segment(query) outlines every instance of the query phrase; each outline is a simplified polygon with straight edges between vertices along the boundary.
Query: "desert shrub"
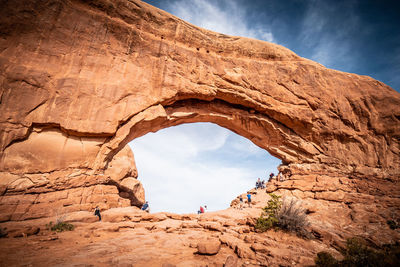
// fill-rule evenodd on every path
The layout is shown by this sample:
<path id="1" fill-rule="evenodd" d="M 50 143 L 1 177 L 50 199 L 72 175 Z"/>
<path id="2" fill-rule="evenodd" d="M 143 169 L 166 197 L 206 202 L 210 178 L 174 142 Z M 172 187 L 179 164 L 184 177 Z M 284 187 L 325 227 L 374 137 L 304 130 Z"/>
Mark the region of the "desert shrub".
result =
<path id="1" fill-rule="evenodd" d="M 67 231 L 73 231 L 75 226 L 69 223 L 64 222 L 60 221 L 59 221 L 55 223 L 57 224 L 53 224 L 53 222 L 51 222 L 48 224 L 46 224 L 47 229 L 48 229 L 52 231 L 60 232 Z"/>
<path id="2" fill-rule="evenodd" d="M 387 220 L 387 223 L 390 228 L 390 229 L 395 230 L 399 228 L 400 228 L 400 218 L 397 211 L 392 211 L 391 214 L 390 219 Z"/>
<path id="3" fill-rule="evenodd" d="M 349 266 L 379 266 L 379 253 L 377 253 L 373 250 L 367 247 L 366 243 L 362 239 L 358 238 L 352 238 L 347 240 L 346 249 L 343 254 L 344 256 L 343 264 Z"/>
<path id="4" fill-rule="evenodd" d="M 309 224 L 305 210 L 301 208 L 300 204 L 297 200 L 292 198 L 291 200 L 284 199 L 280 208 L 278 212 L 277 211 L 278 226 L 282 229 L 289 231 L 295 232 L 299 235 L 304 237 L 308 237 L 311 235 L 306 231 L 306 227 L 310 225 Z"/>
<path id="5" fill-rule="evenodd" d="M 382 266 L 387 267 L 398 266 L 398 262 L 400 262 L 400 247 L 399 243 L 394 244 L 386 245 L 379 249 L 372 249 L 367 246 L 365 241 L 359 238 L 352 238 L 347 240 L 346 247 L 342 252 L 344 259 L 340 261 L 336 260 L 332 255 L 327 252 L 319 252 L 315 258 L 315 262 L 316 266 L 341 267 L 380 267 Z"/>
<path id="6" fill-rule="evenodd" d="M 338 261 L 329 253 L 324 251 L 318 253 L 316 258 L 315 261 L 316 266 L 333 267 L 338 266 Z"/>
<path id="7" fill-rule="evenodd" d="M 60 209 L 56 211 L 56 221 L 54 225 L 52 221 L 48 224 L 46 224 L 46 228 L 49 230 L 58 232 L 69 231 L 75 230 L 74 229 L 75 226 L 69 223 L 65 222 L 67 215 L 60 210 L 62 209 Z"/>
<path id="8" fill-rule="evenodd" d="M 394 230 L 400 228 L 400 227 L 399 223 L 394 220 L 388 220 L 387 223 L 389 225 L 390 229 Z"/>
<path id="9" fill-rule="evenodd" d="M 274 227 L 278 225 L 278 220 L 277 215 L 282 203 L 280 200 L 281 197 L 272 193 L 270 194 L 271 198 L 263 209 L 263 213 L 261 215 L 257 220 L 255 226 L 256 229 L 262 232 L 263 232 Z"/>

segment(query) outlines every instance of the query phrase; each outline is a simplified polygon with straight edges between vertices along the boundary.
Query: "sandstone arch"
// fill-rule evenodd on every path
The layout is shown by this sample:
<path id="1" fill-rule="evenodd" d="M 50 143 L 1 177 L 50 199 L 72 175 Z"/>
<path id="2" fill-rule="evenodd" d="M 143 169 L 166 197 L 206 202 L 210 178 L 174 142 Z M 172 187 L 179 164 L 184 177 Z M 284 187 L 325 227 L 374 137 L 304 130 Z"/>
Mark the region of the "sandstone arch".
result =
<path id="1" fill-rule="evenodd" d="M 291 169 L 296 181 L 303 181 L 275 189 L 297 192 L 300 197 L 340 202 L 350 198 L 358 201 L 366 196 L 376 198 L 379 205 L 399 210 L 398 184 L 400 171 L 400 95 L 388 86 L 371 78 L 328 69 L 319 64 L 300 57 L 287 49 L 278 45 L 246 38 L 227 36 L 198 28 L 140 1 L 66 1 L 54 0 L 37 2 L 27 0 L 5 2 L 0 9 L 0 70 L 1 95 L 0 122 L 2 221 L 45 217 L 43 210 L 51 199 L 70 210 L 88 209 L 106 194 L 109 206 L 130 205 L 121 197 L 133 192 L 121 190 L 122 179 L 136 177 L 136 169 L 131 167 L 117 168 L 120 155 L 130 158 L 122 149 L 127 142 L 147 132 L 186 122 L 210 121 L 237 132 L 284 161 Z M 81 201 L 89 194 L 99 193 L 102 197 Z M 389 210 L 380 213 L 383 221 L 388 215 Z M 374 191 L 368 187 L 381 187 Z"/>

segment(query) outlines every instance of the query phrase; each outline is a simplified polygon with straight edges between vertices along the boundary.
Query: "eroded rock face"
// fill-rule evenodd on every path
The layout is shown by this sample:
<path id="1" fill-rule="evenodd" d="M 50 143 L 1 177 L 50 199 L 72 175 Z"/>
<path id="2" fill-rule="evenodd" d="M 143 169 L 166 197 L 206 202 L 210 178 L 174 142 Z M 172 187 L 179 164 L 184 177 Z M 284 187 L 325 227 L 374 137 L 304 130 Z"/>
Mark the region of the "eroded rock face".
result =
<path id="1" fill-rule="evenodd" d="M 212 122 L 229 129 L 247 138 L 283 161 L 296 182 L 273 188 L 289 195 L 295 194 L 304 199 L 339 203 L 336 212 L 351 222 L 360 214 L 369 210 L 392 209 L 381 213 L 382 220 L 388 219 L 388 213 L 399 212 L 400 138 L 400 95 L 388 86 L 371 78 L 328 69 L 319 64 L 300 57 L 282 46 L 251 39 L 227 36 L 198 28 L 140 1 L 66 1 L 56 0 L 44 2 L 14 0 L 5 2 L 0 9 L 0 93 L 1 97 L 0 116 L 0 205 L 2 220 L 20 220 L 45 216 L 44 210 L 50 205 L 65 210 L 88 210 L 100 202 L 104 207 L 138 205 L 144 201 L 143 189 L 135 180 L 137 174 L 133 162 L 125 148 L 128 142 L 149 132 L 188 122 Z M 351 216 L 347 211 L 348 198 L 361 205 L 353 207 Z M 389 231 L 384 225 L 377 228 Z"/>
<path id="2" fill-rule="evenodd" d="M 60 215 L 71 212 L 93 210 L 98 205 L 102 210 L 106 209 L 134 205 L 139 206 L 143 204 L 145 200 L 144 190 L 141 184 L 137 179 L 137 173 L 132 152 L 129 147 L 125 147 L 112 160 L 104 174 L 93 174 L 92 170 L 83 166 L 65 166 L 59 170 L 52 163 L 57 160 L 49 157 L 49 161 L 42 161 L 43 166 L 50 168 L 38 173 L 11 174 L 6 172 L 2 172 L 2 177 L 0 181 L 3 191 L 0 201 L 0 222 L 12 220 L 17 221 Z M 58 159 L 62 160 L 70 155 L 78 157 L 68 146 L 64 146 L 65 154 L 60 153 Z M 53 145 L 49 143 L 38 147 L 42 150 L 26 150 L 32 153 L 46 152 L 45 147 Z M 74 148 L 82 153 L 84 145 Z M 54 157 L 54 150 L 50 149 L 49 155 Z M 71 140 L 64 138 L 66 143 Z M 52 138 L 46 141 L 51 142 Z"/>

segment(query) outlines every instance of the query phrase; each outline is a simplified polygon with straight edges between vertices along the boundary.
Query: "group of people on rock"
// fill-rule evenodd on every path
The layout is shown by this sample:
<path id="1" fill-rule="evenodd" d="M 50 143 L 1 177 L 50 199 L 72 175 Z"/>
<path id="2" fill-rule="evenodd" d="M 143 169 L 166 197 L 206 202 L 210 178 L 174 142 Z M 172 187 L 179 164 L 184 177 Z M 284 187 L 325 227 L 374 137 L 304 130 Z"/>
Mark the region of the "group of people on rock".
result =
<path id="1" fill-rule="evenodd" d="M 281 171 L 279 171 L 278 175 L 275 176 L 273 172 L 270 173 L 269 176 L 268 182 L 271 182 L 275 177 L 276 181 L 281 182 L 287 180 L 291 175 L 291 171 L 288 169 L 284 169 Z M 258 189 L 263 189 L 266 187 L 265 180 L 260 181 L 262 180 L 259 177 L 257 181 L 256 180 L 256 184 L 255 188 Z"/>
<path id="2" fill-rule="evenodd" d="M 259 177 L 258 180 L 256 182 L 256 187 L 254 188 L 259 189 L 264 189 L 265 187 L 265 180 L 261 181 L 261 180 Z"/>
<path id="3" fill-rule="evenodd" d="M 239 208 L 241 211 L 244 207 L 244 201 L 242 196 L 239 196 Z M 246 194 L 247 200 L 248 207 L 251 207 L 251 195 L 249 191 L 247 195 Z"/>

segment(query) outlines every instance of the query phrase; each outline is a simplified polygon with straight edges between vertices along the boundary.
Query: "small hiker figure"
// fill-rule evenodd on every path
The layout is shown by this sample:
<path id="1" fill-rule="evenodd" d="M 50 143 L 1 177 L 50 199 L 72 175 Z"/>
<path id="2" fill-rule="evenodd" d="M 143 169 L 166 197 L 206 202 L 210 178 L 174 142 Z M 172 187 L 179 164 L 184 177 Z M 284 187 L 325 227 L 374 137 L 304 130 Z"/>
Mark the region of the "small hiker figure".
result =
<path id="1" fill-rule="evenodd" d="M 99 221 L 101 221 L 101 217 L 100 210 L 98 206 L 96 206 L 95 210 L 94 215 L 99 217 Z"/>
<path id="2" fill-rule="evenodd" d="M 204 205 L 204 207 L 202 206 L 201 205 L 199 211 L 198 209 L 198 214 L 206 213 L 205 212 L 206 208 L 207 210 L 207 205 Z"/>
<path id="3" fill-rule="evenodd" d="M 249 192 L 247 195 L 248 202 L 248 206 L 251 207 L 251 195 Z"/>
<path id="4" fill-rule="evenodd" d="M 148 214 L 150 212 L 150 208 L 147 200 L 143 205 L 141 209 L 142 210 L 147 212 Z"/>
<path id="5" fill-rule="evenodd" d="M 264 179 L 261 183 L 261 189 L 265 189 L 266 186 L 265 181 Z"/>
<path id="6" fill-rule="evenodd" d="M 273 179 L 274 175 L 274 173 L 270 173 L 269 177 L 269 181 L 271 181 Z"/>
<path id="7" fill-rule="evenodd" d="M 243 208 L 243 200 L 242 196 L 240 196 L 239 201 L 239 209 L 242 210 Z"/>

